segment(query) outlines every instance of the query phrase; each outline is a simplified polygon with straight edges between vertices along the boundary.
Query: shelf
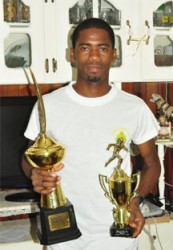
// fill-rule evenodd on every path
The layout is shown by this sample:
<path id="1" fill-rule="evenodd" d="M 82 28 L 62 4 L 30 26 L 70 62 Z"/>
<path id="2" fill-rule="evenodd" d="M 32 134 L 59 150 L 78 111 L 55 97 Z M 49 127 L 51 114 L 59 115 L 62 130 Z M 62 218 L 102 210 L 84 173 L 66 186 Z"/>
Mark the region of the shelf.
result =
<path id="1" fill-rule="evenodd" d="M 0 191 L 0 217 L 6 217 L 15 215 L 26 214 L 34 213 L 39 212 L 39 209 L 36 202 L 32 202 L 28 201 L 22 202 L 8 201 L 4 198 L 8 195 L 14 194 L 16 193 L 27 192 L 29 191 L 25 189 L 22 189 L 18 190 L 10 190 Z"/>

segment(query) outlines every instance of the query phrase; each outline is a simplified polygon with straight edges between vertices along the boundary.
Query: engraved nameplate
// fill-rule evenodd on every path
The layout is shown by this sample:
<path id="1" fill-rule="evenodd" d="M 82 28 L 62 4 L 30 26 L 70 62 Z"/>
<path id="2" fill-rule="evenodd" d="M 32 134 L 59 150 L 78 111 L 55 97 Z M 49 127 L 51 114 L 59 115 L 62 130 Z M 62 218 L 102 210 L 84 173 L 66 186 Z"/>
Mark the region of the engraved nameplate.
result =
<path id="1" fill-rule="evenodd" d="M 49 223 L 50 231 L 53 231 L 62 229 L 70 227 L 70 221 L 69 216 L 67 212 L 64 213 L 51 215 L 48 218 Z"/>

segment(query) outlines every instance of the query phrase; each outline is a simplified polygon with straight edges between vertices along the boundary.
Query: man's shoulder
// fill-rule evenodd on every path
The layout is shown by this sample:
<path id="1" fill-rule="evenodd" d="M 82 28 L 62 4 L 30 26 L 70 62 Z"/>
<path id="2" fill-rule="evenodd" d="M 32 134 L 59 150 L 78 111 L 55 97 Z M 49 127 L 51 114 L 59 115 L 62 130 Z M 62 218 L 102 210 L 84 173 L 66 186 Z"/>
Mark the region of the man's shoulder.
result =
<path id="1" fill-rule="evenodd" d="M 43 98 L 46 100 L 53 99 L 57 97 L 60 97 L 65 95 L 66 91 L 69 87 L 70 82 L 66 82 L 68 83 L 60 84 L 60 86 L 58 88 L 49 93 L 43 95 Z"/>
<path id="2" fill-rule="evenodd" d="M 133 102 L 140 104 L 141 102 L 141 104 L 144 103 L 143 99 L 138 96 L 127 92 L 121 89 L 118 89 L 117 94 L 118 92 L 119 99 L 120 97 L 122 101 Z"/>

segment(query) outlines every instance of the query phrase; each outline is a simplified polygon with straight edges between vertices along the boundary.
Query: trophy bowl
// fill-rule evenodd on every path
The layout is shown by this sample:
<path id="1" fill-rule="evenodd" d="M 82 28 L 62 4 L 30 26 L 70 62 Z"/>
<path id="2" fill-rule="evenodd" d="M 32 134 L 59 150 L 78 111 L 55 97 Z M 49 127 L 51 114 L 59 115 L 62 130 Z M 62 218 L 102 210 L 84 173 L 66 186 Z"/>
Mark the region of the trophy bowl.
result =
<path id="1" fill-rule="evenodd" d="M 58 142 L 56 142 L 51 138 L 44 134 L 41 134 L 36 140 L 34 144 L 29 148 L 25 151 L 25 155 L 28 161 L 32 166 L 36 168 L 40 168 L 43 170 L 50 170 L 60 164 L 64 158 L 65 153 L 65 149 L 63 145 Z"/>

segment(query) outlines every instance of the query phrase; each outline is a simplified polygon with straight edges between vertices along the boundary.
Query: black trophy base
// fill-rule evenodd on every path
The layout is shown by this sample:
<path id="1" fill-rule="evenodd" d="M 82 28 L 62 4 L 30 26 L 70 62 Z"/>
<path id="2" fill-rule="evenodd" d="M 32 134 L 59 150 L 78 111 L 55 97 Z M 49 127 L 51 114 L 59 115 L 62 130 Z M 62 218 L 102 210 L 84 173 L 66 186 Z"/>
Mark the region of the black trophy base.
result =
<path id="1" fill-rule="evenodd" d="M 65 206 L 54 209 L 42 209 L 39 204 L 40 212 L 37 217 L 37 234 L 41 245 L 50 245 L 58 243 L 76 239 L 80 237 L 81 233 L 77 226 L 74 210 L 73 206 L 67 199 L 67 203 Z"/>
<path id="2" fill-rule="evenodd" d="M 110 228 L 110 235 L 113 237 L 132 237 L 134 230 L 134 229 L 127 225 L 126 224 L 125 228 L 119 228 L 114 222 Z"/>

